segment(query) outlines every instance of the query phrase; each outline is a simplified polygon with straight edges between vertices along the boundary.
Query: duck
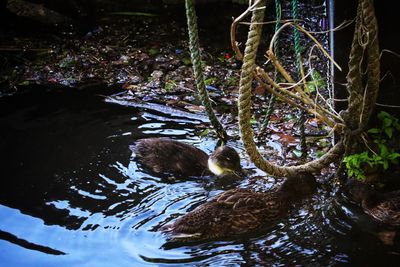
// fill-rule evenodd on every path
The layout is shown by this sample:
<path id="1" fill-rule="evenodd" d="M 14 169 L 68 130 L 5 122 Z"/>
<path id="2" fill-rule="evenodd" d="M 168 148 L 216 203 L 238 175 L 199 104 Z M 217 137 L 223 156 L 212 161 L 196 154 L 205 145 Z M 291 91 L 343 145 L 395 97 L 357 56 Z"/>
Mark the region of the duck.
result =
<path id="1" fill-rule="evenodd" d="M 183 177 L 194 176 L 212 176 L 210 175 L 224 176 L 230 174 L 240 177 L 243 173 L 240 161 L 240 157 L 234 148 L 227 146 L 220 146 L 209 156 L 203 151 L 195 146 L 168 138 L 149 138 L 139 139 L 133 149 L 137 161 L 139 165 L 156 174 L 174 175 Z"/>
<path id="2" fill-rule="evenodd" d="M 289 177 L 276 189 L 266 192 L 258 192 L 251 189 L 241 188 L 232 189 L 219 194 L 212 199 L 172 222 L 160 227 L 161 231 L 168 235 L 170 240 L 177 241 L 191 241 L 226 238 L 249 233 L 271 226 L 287 214 L 291 205 L 310 194 L 316 190 L 316 178 L 310 174 L 303 174 L 296 177 Z"/>
<path id="3" fill-rule="evenodd" d="M 387 226 L 400 227 L 400 190 L 393 191 L 385 193 L 378 192 L 377 190 L 373 188 L 371 184 L 369 184 L 354 179 L 350 179 L 345 185 L 345 190 L 352 199 L 356 202 L 360 204 L 364 212 L 372 217 L 376 221 Z"/>

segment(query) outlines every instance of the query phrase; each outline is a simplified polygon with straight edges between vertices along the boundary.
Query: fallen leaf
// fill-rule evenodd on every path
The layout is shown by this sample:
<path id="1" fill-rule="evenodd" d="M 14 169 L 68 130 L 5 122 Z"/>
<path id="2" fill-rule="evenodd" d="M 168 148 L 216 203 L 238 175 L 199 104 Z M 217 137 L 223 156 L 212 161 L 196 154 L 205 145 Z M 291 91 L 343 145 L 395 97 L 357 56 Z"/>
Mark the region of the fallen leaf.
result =
<path id="1" fill-rule="evenodd" d="M 279 120 L 279 117 L 275 114 L 271 114 L 269 122 L 270 121 L 271 122 L 275 122 Z"/>
<path id="2" fill-rule="evenodd" d="M 131 84 L 127 83 L 126 83 L 122 85 L 122 88 L 128 90 L 133 90 L 137 88 L 139 86 Z"/>
<path id="3" fill-rule="evenodd" d="M 184 108 L 190 111 L 195 112 L 203 112 L 205 110 L 203 106 L 195 105 L 186 105 Z"/>
<path id="4" fill-rule="evenodd" d="M 266 90 L 264 87 L 265 86 L 257 86 L 254 90 L 254 94 L 259 95 L 264 95 Z"/>
<path id="5" fill-rule="evenodd" d="M 291 135 L 282 134 L 278 134 L 279 138 L 280 141 L 285 144 L 295 144 L 296 142 L 296 138 Z"/>

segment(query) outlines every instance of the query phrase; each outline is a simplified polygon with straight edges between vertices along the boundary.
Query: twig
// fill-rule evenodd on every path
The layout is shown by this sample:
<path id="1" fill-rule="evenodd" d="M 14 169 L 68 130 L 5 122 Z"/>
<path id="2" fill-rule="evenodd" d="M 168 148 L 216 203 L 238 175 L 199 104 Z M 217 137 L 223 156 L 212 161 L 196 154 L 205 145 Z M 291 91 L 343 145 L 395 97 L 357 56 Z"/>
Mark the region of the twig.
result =
<path id="1" fill-rule="evenodd" d="M 281 94 L 276 91 L 277 90 L 306 104 L 301 97 L 287 90 L 282 89 L 279 85 L 274 82 L 262 68 L 258 67 L 256 69 L 256 75 L 255 76 L 257 80 L 258 81 L 264 86 L 266 90 L 278 97 L 282 99 L 283 101 L 288 103 L 300 109 L 304 110 L 309 113 L 314 115 L 323 121 L 328 125 L 333 128 L 334 126 L 338 124 L 340 125 L 342 123 L 338 123 L 331 119 L 321 114 L 316 110 L 318 109 L 311 109 L 301 105 Z M 272 87 L 266 85 L 265 86 L 265 82 L 261 79 L 261 77 L 267 81 L 267 83 L 271 85 Z M 273 86 L 276 90 L 272 89 Z M 339 127 L 338 129 L 340 128 L 341 129 L 343 127 Z"/>
<path id="2" fill-rule="evenodd" d="M 386 52 L 394 55 L 399 58 L 400 58 L 400 54 L 399 54 L 387 49 L 382 49 L 381 54 L 380 52 L 380 57 L 379 57 L 381 60 L 381 56 L 382 58 L 384 52 Z"/>
<path id="3" fill-rule="evenodd" d="M 330 61 L 341 71 L 342 70 L 341 68 L 334 60 L 329 54 L 317 40 L 306 30 L 302 27 L 298 25 L 291 22 L 290 22 L 283 24 L 275 33 L 270 42 L 269 51 L 273 51 L 273 47 L 275 40 L 280 32 L 285 28 L 289 26 L 291 26 L 295 27 L 299 30 L 306 34 L 317 46 Z"/>
<path id="4" fill-rule="evenodd" d="M 336 115 L 339 116 L 339 115 L 333 107 L 332 103 L 333 103 L 332 97 L 331 96 L 329 101 L 319 92 L 319 88 L 318 83 L 316 83 L 313 76 L 311 75 L 312 79 L 314 82 L 316 90 L 316 96 L 314 101 L 317 103 L 318 102 L 318 98 L 322 99 L 323 102 L 329 107 L 331 112 L 332 112 Z M 312 73 L 313 69 L 314 69 L 312 66 L 312 55 L 313 51 L 316 46 L 317 45 L 313 45 L 310 50 L 308 60 L 308 64 L 310 67 L 310 73 Z"/>
<path id="5" fill-rule="evenodd" d="M 343 122 L 342 118 L 334 114 L 316 103 L 305 93 L 303 89 L 296 85 L 295 89 L 300 93 L 302 97 L 301 101 L 306 104 L 309 105 L 314 106 L 335 119 L 336 120 L 340 122 Z M 283 67 L 277 59 L 271 50 L 267 50 L 267 56 L 269 57 L 276 68 L 287 81 L 291 83 L 295 84 L 294 80 L 293 79 L 290 75 Z"/>
<path id="6" fill-rule="evenodd" d="M 387 107 L 396 108 L 400 108 L 400 106 L 398 105 L 392 105 L 384 104 L 376 102 L 375 104 L 379 106 Z"/>
<path id="7" fill-rule="evenodd" d="M 238 60 L 242 60 L 243 59 L 243 55 L 239 48 L 238 47 L 236 40 L 236 30 L 238 22 L 239 22 L 246 16 L 251 13 L 255 6 L 256 7 L 257 6 L 260 1 L 261 0 L 257 0 L 244 11 L 240 16 L 235 19 L 234 20 L 231 25 L 230 35 L 231 39 L 231 44 L 232 48 L 235 53 L 235 55 Z"/>
<path id="8" fill-rule="evenodd" d="M 326 34 L 326 33 L 338 31 L 343 29 L 347 27 L 353 23 L 354 21 L 354 19 L 350 20 L 346 20 L 344 21 L 336 27 L 335 28 L 324 31 L 315 32 L 313 31 L 309 31 L 310 33 L 315 34 Z"/>

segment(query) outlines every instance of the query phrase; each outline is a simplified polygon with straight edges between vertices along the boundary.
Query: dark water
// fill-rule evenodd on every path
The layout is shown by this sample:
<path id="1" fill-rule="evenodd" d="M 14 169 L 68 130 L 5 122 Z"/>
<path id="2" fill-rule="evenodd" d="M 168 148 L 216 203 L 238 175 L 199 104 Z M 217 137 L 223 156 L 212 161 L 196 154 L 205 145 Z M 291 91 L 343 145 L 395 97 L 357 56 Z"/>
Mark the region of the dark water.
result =
<path id="1" fill-rule="evenodd" d="M 202 121 L 202 116 L 199 120 L 164 114 L 159 112 L 107 103 L 97 94 L 111 94 L 106 90 L 102 92 L 91 90 L 79 91 L 71 89 L 47 91 L 37 88 L 34 92 L 0 98 L 0 145 L 1 149 L 0 224 L 0 266 L 161 266 L 165 265 L 210 266 L 277 266 L 288 265 L 321 266 L 394 266 L 400 262 L 399 248 L 385 245 L 374 236 L 381 229 L 360 212 L 357 207 L 321 187 L 313 198 L 301 204 L 275 227 L 266 232 L 230 240 L 214 241 L 192 244 L 172 244 L 156 229 L 226 188 L 212 180 L 202 180 L 172 181 L 152 176 L 138 169 L 130 147 L 138 138 L 154 136 L 166 136 L 191 143 L 208 152 L 213 150 L 217 140 L 196 137 L 196 128 Z M 247 178 L 236 186 L 259 189 L 272 187 L 272 183 L 262 180 L 255 182 Z M 229 143 L 235 147 L 246 158 L 240 143 Z M 244 168 L 253 168 L 244 159 Z"/>

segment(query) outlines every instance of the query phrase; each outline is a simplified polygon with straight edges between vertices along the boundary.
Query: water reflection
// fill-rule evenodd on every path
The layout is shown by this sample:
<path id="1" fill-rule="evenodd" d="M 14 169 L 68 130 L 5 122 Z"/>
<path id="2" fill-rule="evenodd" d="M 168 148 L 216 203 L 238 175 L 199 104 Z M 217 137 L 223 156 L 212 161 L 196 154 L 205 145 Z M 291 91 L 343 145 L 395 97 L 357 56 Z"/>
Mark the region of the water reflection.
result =
<path id="1" fill-rule="evenodd" d="M 376 233 L 380 228 L 354 206 L 341 197 L 339 193 L 331 194 L 322 189 L 311 199 L 300 204 L 280 223 L 267 231 L 229 240 L 221 240 L 187 244 L 170 243 L 157 229 L 204 202 L 213 196 L 231 187 L 251 187 L 257 190 L 268 190 L 274 181 L 251 178 L 229 184 L 218 183 L 214 178 L 202 179 L 176 180 L 153 176 L 138 168 L 130 148 L 136 139 L 144 137 L 167 136 L 191 143 L 209 153 L 214 150 L 217 141 L 210 139 L 201 139 L 196 136 L 196 126 L 204 120 L 195 118 L 172 117 L 162 112 L 142 110 L 103 102 L 101 97 L 87 91 L 37 92 L 29 94 L 0 99 L 0 123 L 8 130 L 0 132 L 2 186 L 0 191 L 0 264 L 6 266 L 107 266 L 186 265 L 190 266 L 263 265 L 271 266 L 294 265 L 341 265 L 390 264 L 399 260 L 398 248 L 383 245 L 376 237 Z M 229 143 L 245 156 L 239 143 Z M 247 169 L 253 168 L 244 164 Z"/>

